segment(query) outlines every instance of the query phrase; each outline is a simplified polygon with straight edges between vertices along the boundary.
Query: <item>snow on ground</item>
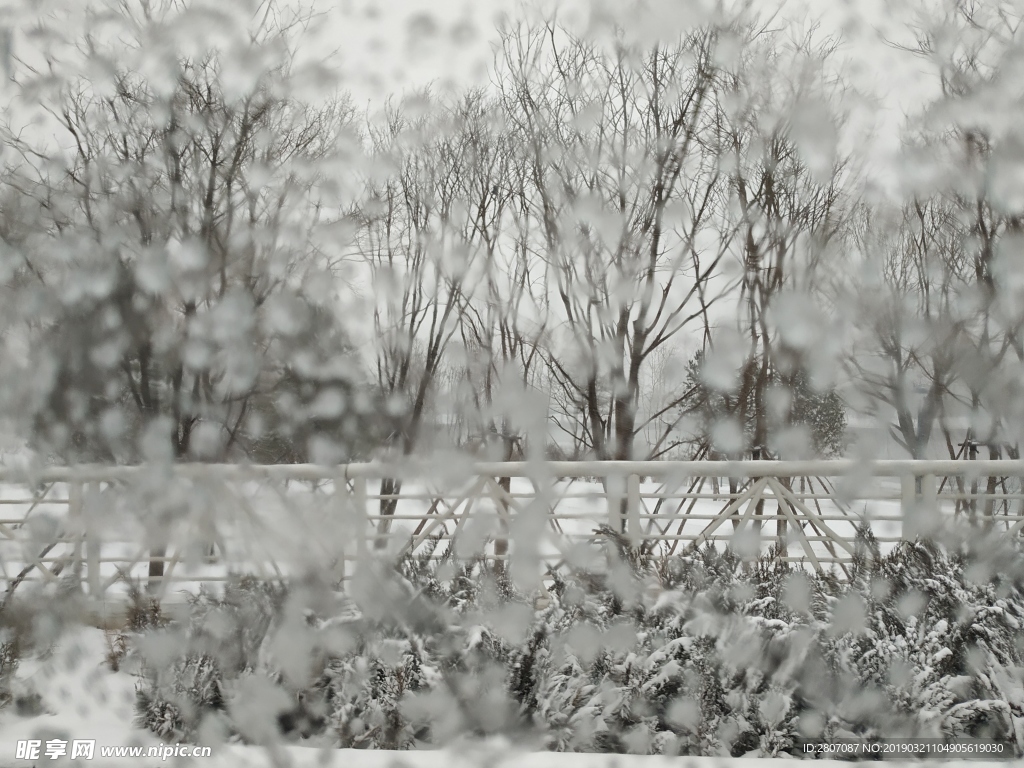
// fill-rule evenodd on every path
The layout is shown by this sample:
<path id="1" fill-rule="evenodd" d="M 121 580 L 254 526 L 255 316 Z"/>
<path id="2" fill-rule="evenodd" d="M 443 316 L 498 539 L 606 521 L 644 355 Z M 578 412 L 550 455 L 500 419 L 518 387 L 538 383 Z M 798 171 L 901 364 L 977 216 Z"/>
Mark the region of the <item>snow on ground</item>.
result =
<path id="1" fill-rule="evenodd" d="M 44 712 L 30 716 L 19 716 L 13 705 L 0 710 L 0 766 L 32 764 L 15 760 L 17 741 L 28 739 L 96 739 L 99 743 L 113 745 L 160 744 L 156 736 L 132 727 L 136 680 L 130 675 L 111 671 L 104 661 L 107 650 L 105 637 L 101 629 L 85 628 L 71 634 L 58 644 L 49 658 L 23 658 L 16 673 L 15 692 L 34 692 L 39 694 Z M 36 762 L 41 765 L 60 763 L 44 759 Z"/>

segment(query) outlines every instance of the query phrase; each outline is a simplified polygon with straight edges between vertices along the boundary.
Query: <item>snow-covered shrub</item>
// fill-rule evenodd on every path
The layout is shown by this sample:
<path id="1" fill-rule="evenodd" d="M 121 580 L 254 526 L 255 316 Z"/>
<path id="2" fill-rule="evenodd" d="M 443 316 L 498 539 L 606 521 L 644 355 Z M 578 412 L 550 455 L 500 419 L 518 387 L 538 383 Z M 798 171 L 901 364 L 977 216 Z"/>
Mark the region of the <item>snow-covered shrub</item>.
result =
<path id="1" fill-rule="evenodd" d="M 0 710 L 11 706 L 17 714 L 25 716 L 40 714 L 45 708 L 42 698 L 29 681 L 17 677 L 22 661 L 48 649 L 45 645 L 41 650 L 38 634 L 34 632 L 37 617 L 30 604 L 23 600 L 8 600 L 0 608 Z"/>
<path id="2" fill-rule="evenodd" d="M 430 667 L 425 650 L 417 639 L 383 638 L 348 658 L 333 662 L 327 671 L 333 706 L 332 715 L 340 745 L 345 747 L 395 749 L 406 749 L 422 744 L 427 733 L 427 722 L 418 725 L 415 717 L 409 717 L 406 705 L 410 697 L 431 687 L 431 677 L 440 675 L 439 671 Z"/>
<path id="3" fill-rule="evenodd" d="M 204 717 L 211 712 L 224 710 L 224 702 L 222 673 L 214 658 L 205 654 L 190 655 L 165 670 L 154 671 L 148 681 L 137 688 L 136 724 L 152 731 L 166 742 L 176 742 L 196 739 Z"/>
<path id="4" fill-rule="evenodd" d="M 433 539 L 419 555 L 403 557 L 394 568 L 369 574 L 370 593 L 355 597 L 360 620 L 347 622 L 348 648 L 329 659 L 320 682 L 331 708 L 334 731 L 341 746 L 363 748 L 408 748 L 446 741 L 460 735 L 487 736 L 516 729 L 518 704 L 506 670 L 516 665 L 528 644 L 511 642 L 508 631 L 534 618 L 526 596 L 516 594 L 507 578 L 480 559 L 458 563 L 449 549 L 439 561 L 430 560 L 438 543 Z"/>
<path id="5" fill-rule="evenodd" d="M 183 650 L 145 688 L 144 721 L 165 738 L 193 738 L 204 712 L 220 711 L 232 731 L 249 738 L 228 704 L 243 678 L 258 677 L 281 694 L 277 730 L 305 736 L 318 733 L 335 746 L 416 750 L 459 738 L 501 735 L 552 750 L 682 755 L 778 755 L 796 752 L 801 739 L 977 736 L 1008 741 L 1024 754 L 1021 682 L 1024 610 L 1019 550 L 1003 548 L 999 574 L 984 572 L 970 546 L 947 555 L 934 546 L 906 543 L 883 557 L 866 531 L 849 574 L 817 576 L 767 556 L 753 563 L 709 547 L 666 560 L 635 551 L 609 531 L 605 572 L 555 575 L 546 605 L 540 609 L 484 561 L 405 556 L 394 568 L 368 568 L 344 599 L 297 616 L 285 596 L 250 584 L 234 591 L 245 600 L 202 598 L 196 605 Z M 288 654 L 303 656 L 298 672 Z"/>
<path id="6" fill-rule="evenodd" d="M 127 607 L 122 627 L 108 630 L 105 634 L 107 649 L 106 662 L 113 672 L 119 671 L 129 654 L 132 638 L 140 636 L 149 631 L 166 626 L 169 620 L 162 610 L 159 600 L 144 589 L 139 580 L 131 578 L 122 572 L 121 577 L 127 588 Z"/>
<path id="7" fill-rule="evenodd" d="M 137 632 L 135 648 L 140 658 L 141 674 L 137 689 L 136 722 L 169 742 L 195 739 L 206 715 L 224 712 L 227 699 L 226 686 L 258 668 L 260 652 L 272 621 L 279 615 L 284 591 L 249 578 L 227 583 L 222 598 L 205 591 L 192 600 L 188 624 L 182 628 L 161 620 Z"/>
<path id="8" fill-rule="evenodd" d="M 1024 621 L 1024 599 L 1019 588 L 1004 577 L 981 578 L 975 564 L 983 562 L 971 548 L 950 557 L 936 546 L 919 543 L 902 543 L 894 552 L 868 565 L 860 577 L 826 595 L 828 607 L 821 618 L 831 620 L 833 633 L 822 636 L 822 649 L 834 673 L 846 684 L 832 690 L 848 690 L 846 695 L 832 702 L 831 720 L 838 731 L 882 737 L 971 737 L 1004 739 L 1024 751 L 1021 685 L 1022 647 L 1020 629 Z M 847 626 L 850 616 L 841 614 L 858 613 L 856 626 Z"/>
<path id="9" fill-rule="evenodd" d="M 13 700 L 13 696 L 11 684 L 18 667 L 20 659 L 18 644 L 16 639 L 9 636 L 9 633 L 5 632 L 0 639 L 0 709 L 10 705 Z"/>

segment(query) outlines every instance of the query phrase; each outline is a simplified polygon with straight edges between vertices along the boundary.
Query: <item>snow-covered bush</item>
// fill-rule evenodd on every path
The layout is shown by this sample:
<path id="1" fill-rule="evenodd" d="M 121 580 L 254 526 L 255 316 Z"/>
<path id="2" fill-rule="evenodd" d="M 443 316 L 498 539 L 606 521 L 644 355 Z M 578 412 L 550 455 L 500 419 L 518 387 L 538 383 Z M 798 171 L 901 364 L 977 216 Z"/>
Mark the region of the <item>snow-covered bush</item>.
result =
<path id="1" fill-rule="evenodd" d="M 1019 550 L 1002 546 L 1000 574 L 983 573 L 974 543 L 949 556 L 934 546 L 907 542 L 883 558 L 867 531 L 861 534 L 857 559 L 846 577 L 816 576 L 767 556 L 754 563 L 708 548 L 662 561 L 628 549 L 628 545 L 607 531 L 609 564 L 605 574 L 556 575 L 546 606 L 537 609 L 502 573 L 480 560 L 459 563 L 450 553 L 438 561 L 407 555 L 393 569 L 368 569 L 346 597 L 312 611 L 309 599 L 249 583 L 231 588 L 224 599 L 199 599 L 180 652 L 149 672 L 140 692 L 140 720 L 164 738 L 196 738 L 203 716 L 216 711 L 231 732 L 248 738 L 229 701 L 254 675 L 278 692 L 266 699 L 279 734 L 316 735 L 339 747 L 417 749 L 468 738 L 501 734 L 551 750 L 700 755 L 776 755 L 794 752 L 802 738 L 981 737 L 1003 740 L 1024 754 L 1021 627 L 1024 617 Z M 299 674 L 275 650 L 291 621 L 290 650 L 300 645 L 309 656 Z"/>
<path id="2" fill-rule="evenodd" d="M 163 620 L 155 622 L 135 633 L 135 648 L 141 672 L 137 693 L 137 724 L 150 729 L 166 741 L 195 739 L 206 715 L 224 712 L 226 706 L 225 685 L 253 672 L 259 665 L 260 651 L 272 622 L 279 615 L 283 591 L 250 578 L 227 583 L 222 598 L 205 591 L 191 601 L 189 620 L 186 626 L 176 626 Z"/>
<path id="3" fill-rule="evenodd" d="M 61 631 L 59 609 L 61 605 L 41 601 L 34 603 L 29 600 L 13 597 L 10 592 L 0 607 L 0 711 L 10 706 L 19 716 L 33 716 L 45 711 L 45 703 L 32 681 L 19 676 L 19 669 L 24 661 L 49 653 Z"/>
<path id="4" fill-rule="evenodd" d="M 819 618 L 828 624 L 819 645 L 839 683 L 832 690 L 845 692 L 832 701 L 829 716 L 836 734 L 849 730 L 867 735 L 888 736 L 994 738 L 1014 742 L 1019 750 L 1024 749 L 1021 688 L 1022 640 L 1020 629 L 1024 620 L 1024 600 L 1011 571 L 986 578 L 979 568 L 993 551 L 989 540 L 980 540 L 952 557 L 933 545 L 904 543 L 888 556 L 877 560 L 848 584 L 824 594 Z"/>
<path id="5" fill-rule="evenodd" d="M 17 641 L 7 636 L 6 631 L 0 642 L 0 708 L 8 706 L 13 701 L 13 694 L 11 690 L 11 683 L 19 663 L 19 651 Z"/>

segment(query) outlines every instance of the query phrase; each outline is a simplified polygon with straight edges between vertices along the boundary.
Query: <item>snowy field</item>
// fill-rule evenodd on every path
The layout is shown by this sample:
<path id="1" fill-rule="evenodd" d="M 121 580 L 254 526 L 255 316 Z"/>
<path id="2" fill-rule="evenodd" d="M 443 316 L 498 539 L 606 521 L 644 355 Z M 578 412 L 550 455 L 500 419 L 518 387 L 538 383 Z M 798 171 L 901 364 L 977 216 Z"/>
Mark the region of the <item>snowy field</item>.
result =
<path id="1" fill-rule="evenodd" d="M 295 576 L 311 569 L 331 573 L 337 580 L 351 578 L 359 554 L 374 551 L 380 508 L 376 482 L 369 482 L 364 509 L 350 492 L 338 495 L 332 483 L 284 483 L 264 481 L 232 485 L 192 479 L 166 495 L 92 487 L 84 492 L 79 515 L 70 512 L 68 487 L 60 482 L 36 489 L 35 497 L 23 486 L 0 485 L 0 590 L 21 579 L 20 589 L 74 573 L 77 552 L 86 592 L 116 601 L 126 591 L 125 576 L 144 584 L 148 574 L 147 525 L 163 526 L 169 539 L 166 596 L 223 583 L 230 573 L 268 577 Z M 791 502 L 779 503 L 776 494 L 791 493 L 776 482 L 764 488 L 763 522 L 759 537 L 753 534 L 754 504 L 742 488 L 730 496 L 726 480 L 693 488 L 642 481 L 639 488 L 642 504 L 628 525 L 658 540 L 654 554 L 676 555 L 703 533 L 720 548 L 730 542 L 747 552 L 764 551 L 778 540 L 778 520 L 787 521 L 788 558 L 809 567 L 850 558 L 850 544 L 828 544 L 829 535 L 850 542 L 856 524 L 867 520 L 885 553 L 899 541 L 902 531 L 899 482 L 894 478 L 877 478 L 869 491 L 854 488 L 854 501 L 837 504 L 833 486 L 794 484 Z M 406 484 L 392 519 L 385 551 L 393 554 L 415 542 L 419 553 L 429 536 L 458 537 L 456 555 L 494 554 L 494 534 L 502 528 L 502 507 L 506 505 L 511 557 L 527 546 L 547 567 L 567 563 L 585 567 L 596 561 L 595 530 L 602 525 L 618 526 L 605 492 L 597 481 L 560 481 L 539 494 L 528 478 L 513 478 L 509 497 L 503 497 L 492 480 L 483 487 L 430 488 L 423 484 Z M 85 529 L 92 543 L 76 548 L 74 533 Z M 945 517 L 953 514 L 954 502 L 946 498 L 939 503 Z M 433 554 L 438 557 L 448 546 L 444 541 Z M 733 541 L 736 520 L 741 531 Z"/>

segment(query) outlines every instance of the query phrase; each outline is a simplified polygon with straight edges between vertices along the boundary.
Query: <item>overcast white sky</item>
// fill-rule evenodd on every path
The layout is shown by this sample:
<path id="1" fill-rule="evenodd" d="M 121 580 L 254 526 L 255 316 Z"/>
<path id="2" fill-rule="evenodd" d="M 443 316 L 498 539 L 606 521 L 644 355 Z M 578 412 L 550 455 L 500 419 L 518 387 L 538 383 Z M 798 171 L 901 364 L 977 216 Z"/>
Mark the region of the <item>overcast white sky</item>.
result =
<path id="1" fill-rule="evenodd" d="M 497 18 L 522 6 L 519 0 L 320 0 L 326 16 L 318 29 L 321 47 L 338 51 L 347 84 L 358 103 L 380 104 L 387 95 L 435 81 L 463 86 L 487 83 Z M 841 53 L 848 61 L 850 77 L 860 92 L 878 99 L 876 103 L 862 102 L 854 110 L 855 121 L 846 126 L 849 141 L 870 141 L 876 161 L 882 165 L 898 147 L 898 129 L 906 112 L 914 112 L 936 94 L 936 84 L 924 62 L 885 43 L 883 37 L 893 38 L 901 35 L 899 21 L 924 8 L 928 1 L 914 0 L 910 4 L 884 0 L 783 0 L 780 21 L 800 25 L 818 17 L 822 32 L 841 33 L 847 42 Z M 564 0 L 558 4 L 562 15 L 583 20 L 596 10 L 627 8 L 623 0 Z M 669 22 L 669 15 L 684 19 L 688 7 L 701 5 L 700 0 L 646 0 L 655 9 L 654 19 Z M 769 8 L 769 3 L 758 0 L 758 7 Z"/>
<path id="2" fill-rule="evenodd" d="M 449 79 L 462 84 L 485 81 L 496 18 L 520 6 L 519 0 L 319 0 L 329 19 L 322 27 L 324 38 L 341 49 L 345 65 L 361 98 L 375 98 L 401 84 L 416 84 L 435 79 Z M 860 60 L 859 76 L 876 88 L 888 91 L 895 102 L 914 96 L 924 84 L 918 75 L 924 67 L 908 54 L 898 52 L 883 43 L 879 34 L 894 35 L 893 20 L 909 12 L 890 0 L 781 0 L 783 20 L 799 23 L 819 17 L 825 30 L 844 31 L 851 44 L 846 51 L 853 61 Z M 614 3 L 588 0 L 564 0 L 558 3 L 563 15 L 585 19 L 595 8 Z M 670 0 L 678 8 L 701 3 Z M 666 5 L 667 0 L 647 0 L 654 6 Z M 923 6 L 922 0 L 913 0 L 917 10 Z M 770 2 L 758 3 L 768 10 Z"/>
<path id="3" fill-rule="evenodd" d="M 529 9 L 558 6 L 560 19 L 585 26 L 592 15 L 619 17 L 630 29 L 645 28 L 669 37 L 675 27 L 692 26 L 701 15 L 701 7 L 722 0 L 641 0 L 650 10 L 647 20 L 635 11 L 635 0 L 283 0 L 298 4 L 314 3 L 323 13 L 311 32 L 309 52 L 315 59 L 335 51 L 334 63 L 345 74 L 344 85 L 359 105 L 381 105 L 386 97 L 433 82 L 461 87 L 488 83 L 497 24 L 503 14 L 521 15 Z M 820 34 L 840 34 L 845 43 L 840 52 L 847 64 L 849 77 L 863 98 L 851 104 L 851 118 L 843 127 L 845 142 L 855 142 L 870 151 L 857 153 L 870 164 L 869 174 L 890 188 L 896 163 L 892 159 L 899 146 L 899 130 L 905 112 L 915 112 L 936 95 L 936 79 L 924 61 L 887 44 L 883 38 L 906 38 L 905 20 L 940 0 L 776 0 L 781 3 L 779 23 L 805 27 L 811 19 L 821 20 Z M 85 8 L 71 0 L 0 0 L 0 15 L 16 5 L 61 8 L 58 18 L 65 18 L 70 30 L 75 23 L 66 11 Z M 20 56 L 32 61 L 34 42 L 21 36 L 15 47 Z M 29 110 L 23 121 L 8 109 L 7 118 L 25 124 L 37 111 L 28 104 L 20 105 Z M 759 11 L 767 15 L 775 0 L 752 0 Z M 42 122 L 33 131 L 46 132 Z M 219 0 L 195 0 L 216 5 Z"/>
<path id="4" fill-rule="evenodd" d="M 380 105 L 387 96 L 431 82 L 464 86 L 487 83 L 497 22 L 503 12 L 522 13 L 523 6 L 558 5 L 560 17 L 584 24 L 593 13 L 624 16 L 627 24 L 641 26 L 644 22 L 631 8 L 631 0 L 284 0 L 297 3 L 315 2 L 323 12 L 309 49 L 315 57 L 337 50 L 336 63 L 345 75 L 344 83 L 358 104 Z M 927 63 L 887 45 L 882 38 L 899 36 L 899 20 L 939 0 L 783 0 L 779 23 L 804 24 L 818 17 L 823 33 L 842 33 L 850 77 L 860 92 L 873 99 L 855 103 L 851 121 L 844 127 L 847 141 L 870 142 L 870 159 L 879 170 L 892 169 L 891 155 L 898 147 L 898 129 L 905 111 L 914 112 L 935 95 L 935 78 L 927 73 Z M 651 10 L 648 26 L 660 33 L 670 32 L 673 24 L 693 24 L 701 6 L 718 0 L 643 0 Z M 753 0 L 757 9 L 767 13 L 773 0 Z M 9 7 L 20 0 L 0 0 L 0 12 Z M 19 41 L 19 55 L 31 58 L 31 52 Z"/>

